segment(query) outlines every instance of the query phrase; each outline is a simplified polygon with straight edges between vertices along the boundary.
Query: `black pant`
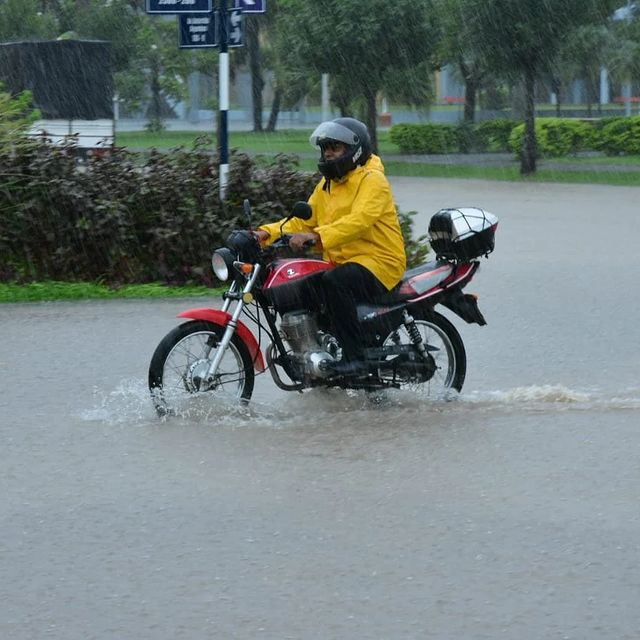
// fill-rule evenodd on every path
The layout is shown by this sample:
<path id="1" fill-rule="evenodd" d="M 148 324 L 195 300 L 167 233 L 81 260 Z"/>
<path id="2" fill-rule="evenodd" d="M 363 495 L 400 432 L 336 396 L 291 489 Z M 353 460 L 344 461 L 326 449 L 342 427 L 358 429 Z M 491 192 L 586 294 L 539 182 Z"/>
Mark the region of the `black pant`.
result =
<path id="1" fill-rule="evenodd" d="M 322 287 L 325 301 L 335 334 L 343 348 L 343 358 L 349 360 L 357 360 L 363 358 L 364 345 L 362 339 L 362 330 L 358 322 L 356 307 L 358 303 L 369 302 L 376 296 L 383 294 L 388 290 L 367 268 L 355 263 L 346 263 L 324 273 L 322 279 Z"/>

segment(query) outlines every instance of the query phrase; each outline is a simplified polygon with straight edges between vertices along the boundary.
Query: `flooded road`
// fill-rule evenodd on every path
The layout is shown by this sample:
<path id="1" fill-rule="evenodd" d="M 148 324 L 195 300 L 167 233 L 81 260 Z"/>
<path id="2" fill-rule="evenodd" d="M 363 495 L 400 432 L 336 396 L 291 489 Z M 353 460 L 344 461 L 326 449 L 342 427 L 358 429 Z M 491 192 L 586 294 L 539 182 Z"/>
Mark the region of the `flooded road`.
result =
<path id="1" fill-rule="evenodd" d="M 261 638 L 342 639 L 636 639 L 640 636 L 640 507 L 640 324 L 638 320 L 638 190 L 634 188 L 395 178 L 393 185 L 401 210 L 420 210 L 415 230 L 425 230 L 429 216 L 443 206 L 481 206 L 501 217 L 495 250 L 468 289 L 479 294 L 486 328 L 454 321 L 467 346 L 468 376 L 461 397 L 450 403 L 427 403 L 408 393 L 391 394 L 385 404 L 373 407 L 362 395 L 339 392 L 284 394 L 264 375 L 257 379 L 255 399 L 249 408 L 213 407 L 209 414 L 159 422 L 145 391 L 147 366 L 156 344 L 193 300 L 21 304 L 0 306 L 0 431 L 2 438 L 0 637 L 22 640 Z"/>

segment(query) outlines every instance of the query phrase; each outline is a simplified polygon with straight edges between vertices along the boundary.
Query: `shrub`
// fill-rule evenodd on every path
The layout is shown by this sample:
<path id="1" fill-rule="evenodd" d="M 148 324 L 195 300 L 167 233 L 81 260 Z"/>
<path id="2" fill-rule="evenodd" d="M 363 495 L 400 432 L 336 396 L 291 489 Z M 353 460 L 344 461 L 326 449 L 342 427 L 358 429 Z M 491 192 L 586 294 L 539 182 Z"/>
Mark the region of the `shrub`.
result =
<path id="1" fill-rule="evenodd" d="M 596 138 L 595 127 L 581 120 L 556 118 L 538 118 L 535 122 L 535 132 L 539 155 L 557 157 L 575 153 L 582 150 L 592 148 Z M 516 155 L 520 156 L 522 149 L 525 125 L 523 123 L 514 127 L 509 138 L 509 146 Z"/>
<path id="2" fill-rule="evenodd" d="M 431 154 L 437 154 L 455 152 L 459 149 L 456 128 L 450 125 L 428 124 L 401 124 L 390 127 L 390 139 L 392 143 L 397 145 L 402 153 Z"/>
<path id="3" fill-rule="evenodd" d="M 470 122 L 463 122 L 458 125 L 455 128 L 456 151 L 459 151 L 463 153 L 479 150 L 479 141 L 477 136 L 477 132 L 475 124 Z"/>
<path id="4" fill-rule="evenodd" d="M 210 268 L 211 250 L 223 244 L 232 229 L 249 227 L 243 211 L 244 198 L 249 198 L 253 208 L 253 226 L 282 217 L 296 201 L 307 199 L 320 176 L 300 171 L 295 158 L 281 155 L 271 159 L 253 159 L 243 153 L 232 153 L 226 203 L 220 203 L 217 157 L 210 153 L 211 141 L 202 137 L 191 150 L 177 149 L 165 155 L 154 151 L 149 156 L 118 149 L 107 155 L 93 157 L 79 171 L 72 147 L 54 147 L 32 141 L 16 148 L 0 147 L 0 269 L 0 281 L 26 282 L 43 280 L 90 281 L 113 285 L 155 282 L 170 284 L 213 284 L 214 277 Z M 418 264 L 425 251 L 422 237 L 412 241 L 410 214 L 400 214 L 410 262 Z"/>
<path id="5" fill-rule="evenodd" d="M 598 150 L 602 151 L 608 155 L 629 154 L 640 154 L 640 116 L 633 116 L 629 117 L 616 117 L 603 119 L 598 129 L 598 134 L 595 146 Z"/>
<path id="6" fill-rule="evenodd" d="M 431 249 L 426 234 L 421 235 L 413 239 L 413 216 L 417 215 L 417 211 L 403 212 L 399 212 L 399 217 L 401 229 L 405 240 L 405 248 L 407 260 L 407 268 L 413 268 L 425 262 L 427 255 Z"/>
<path id="7" fill-rule="evenodd" d="M 476 124 L 463 122 L 456 126 L 436 124 L 404 124 L 394 125 L 390 131 L 390 141 L 397 145 L 402 153 L 430 154 L 478 151 L 488 151 L 492 152 L 509 150 L 509 136 L 517 123 L 507 119 L 495 119 Z"/>
<path id="8" fill-rule="evenodd" d="M 475 125 L 475 137 L 478 150 L 493 152 L 510 151 L 509 140 L 512 130 L 517 126 L 518 122 L 504 118 L 498 118 L 481 122 Z"/>
<path id="9" fill-rule="evenodd" d="M 30 124 L 36 120 L 40 116 L 40 112 L 32 107 L 32 95 L 30 91 L 25 91 L 15 96 L 5 91 L 4 86 L 0 82 L 0 145 L 15 145 L 21 142 L 24 138 L 25 132 Z"/>
<path id="10" fill-rule="evenodd" d="M 217 160 L 200 142 L 192 151 L 177 149 L 168 154 L 152 152 L 148 157 L 122 150 L 93 158 L 79 171 L 71 149 L 32 143 L 11 152 L 0 150 L 0 180 L 4 187 L 0 192 L 0 279 L 25 281 L 49 279 L 71 281 L 86 280 L 117 284 L 163 281 L 170 284 L 211 283 L 209 260 L 212 249 L 222 244 L 231 228 L 248 226 L 241 206 L 245 197 L 255 205 L 255 224 L 265 217 L 282 216 L 298 200 L 307 198 L 315 182 L 314 176 L 298 170 L 294 159 L 282 157 L 260 164 L 241 154 L 232 154 L 227 203 L 220 203 Z"/>

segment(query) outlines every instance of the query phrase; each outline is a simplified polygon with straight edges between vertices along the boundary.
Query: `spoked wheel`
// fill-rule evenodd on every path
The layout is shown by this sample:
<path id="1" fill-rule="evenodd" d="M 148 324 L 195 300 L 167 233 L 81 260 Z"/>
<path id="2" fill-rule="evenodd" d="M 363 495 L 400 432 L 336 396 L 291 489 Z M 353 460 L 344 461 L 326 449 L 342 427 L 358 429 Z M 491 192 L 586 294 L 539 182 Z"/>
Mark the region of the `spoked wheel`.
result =
<path id="1" fill-rule="evenodd" d="M 227 402 L 248 401 L 251 397 L 254 385 L 254 369 L 250 354 L 244 343 L 234 334 L 212 381 L 206 379 L 207 370 L 224 332 L 224 327 L 203 321 L 190 321 L 177 327 L 167 334 L 156 348 L 149 367 L 149 387 L 156 410 L 160 416 L 188 412 L 193 408 L 210 409 L 213 401 Z"/>
<path id="2" fill-rule="evenodd" d="M 463 342 L 457 330 L 449 320 L 437 312 L 432 311 L 426 312 L 420 309 L 411 309 L 417 328 L 428 351 L 430 359 L 426 362 L 408 362 L 400 360 L 404 356 L 398 356 L 398 364 L 393 367 L 393 355 L 388 359 L 389 367 L 380 367 L 379 374 L 381 379 L 394 383 L 404 389 L 413 389 L 430 398 L 437 399 L 446 398 L 450 390 L 461 391 L 466 373 L 466 354 Z M 400 325 L 395 331 L 391 332 L 383 342 L 383 346 L 404 345 L 413 344 L 405 325 Z"/>

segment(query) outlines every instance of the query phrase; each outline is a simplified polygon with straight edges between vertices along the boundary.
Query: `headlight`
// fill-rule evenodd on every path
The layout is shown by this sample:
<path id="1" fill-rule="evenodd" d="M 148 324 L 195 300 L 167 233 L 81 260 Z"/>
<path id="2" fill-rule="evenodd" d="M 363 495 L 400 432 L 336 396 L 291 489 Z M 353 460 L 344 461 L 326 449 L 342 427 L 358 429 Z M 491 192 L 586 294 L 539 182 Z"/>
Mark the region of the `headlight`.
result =
<path id="1" fill-rule="evenodd" d="M 217 278 L 222 281 L 228 280 L 232 269 L 235 258 L 231 251 L 226 248 L 221 248 L 216 250 L 215 250 L 212 256 L 212 268 Z"/>

